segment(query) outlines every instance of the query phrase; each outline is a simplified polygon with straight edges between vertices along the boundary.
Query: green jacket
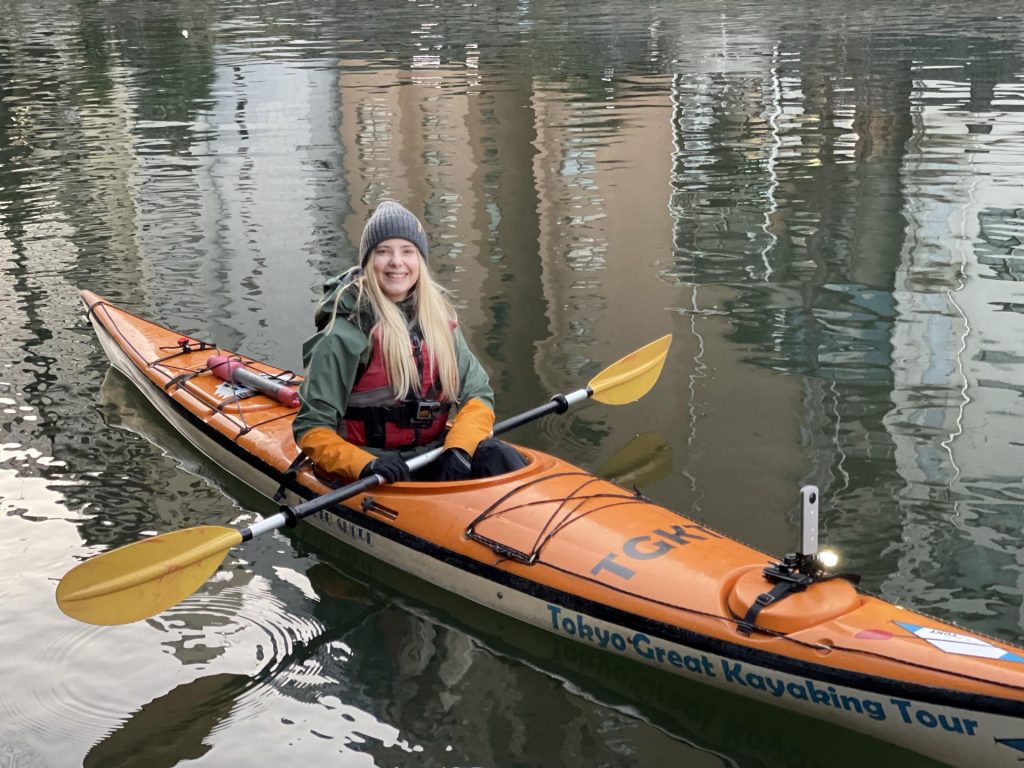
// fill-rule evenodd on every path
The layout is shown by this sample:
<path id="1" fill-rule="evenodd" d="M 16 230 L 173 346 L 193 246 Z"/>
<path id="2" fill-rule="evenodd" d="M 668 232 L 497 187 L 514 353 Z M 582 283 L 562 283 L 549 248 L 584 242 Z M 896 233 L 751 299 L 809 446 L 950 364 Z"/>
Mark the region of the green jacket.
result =
<path id="1" fill-rule="evenodd" d="M 360 269 L 355 268 L 326 282 L 323 295 L 315 310 L 316 333 L 303 343 L 304 380 L 300 386 L 301 405 L 293 424 L 293 433 L 297 442 L 305 432 L 317 427 L 327 427 L 337 431 L 342 420 L 359 370 L 368 364 L 371 350 L 369 333 L 376 319 L 365 312 L 357 315 L 356 299 L 358 291 L 354 281 Z M 460 388 L 455 407 L 475 398 L 481 400 L 494 410 L 494 397 L 487 374 L 467 345 L 460 328 L 456 327 L 453 332 Z M 331 325 L 331 314 L 339 291 L 337 318 Z"/>

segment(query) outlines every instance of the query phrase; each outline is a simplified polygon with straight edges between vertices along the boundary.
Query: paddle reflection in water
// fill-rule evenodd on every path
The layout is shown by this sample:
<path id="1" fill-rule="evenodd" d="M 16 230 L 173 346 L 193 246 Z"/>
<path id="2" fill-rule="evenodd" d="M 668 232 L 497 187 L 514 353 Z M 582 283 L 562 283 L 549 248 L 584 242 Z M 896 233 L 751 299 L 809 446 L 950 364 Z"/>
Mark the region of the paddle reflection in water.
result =
<path id="1" fill-rule="evenodd" d="M 83 768 L 114 768 L 133 765 L 145 765 L 149 768 L 169 768 L 184 760 L 198 760 L 212 748 L 204 741 L 215 727 L 229 717 L 237 699 L 253 686 L 253 678 L 246 675 L 223 673 L 200 678 L 178 686 L 166 694 L 144 705 L 108 736 L 89 751 L 83 762 Z"/>
<path id="2" fill-rule="evenodd" d="M 603 462 L 595 474 L 622 486 L 642 489 L 646 486 L 653 485 L 668 476 L 673 467 L 671 447 L 659 433 L 647 432 L 636 436 L 628 443 Z"/>
<path id="3" fill-rule="evenodd" d="M 283 687 L 289 669 L 300 668 L 330 647 L 331 641 L 349 632 L 374 610 L 369 591 L 357 582 L 341 577 L 331 566 L 315 562 L 305 574 L 321 599 L 332 601 L 331 628 L 309 642 L 297 642 L 287 654 L 268 660 L 267 665 L 254 675 L 223 673 L 201 677 L 177 687 L 144 705 L 108 736 L 93 747 L 85 757 L 82 768 L 113 768 L 142 765 L 152 768 L 169 768 L 185 760 L 197 760 L 209 752 L 212 747 L 207 738 L 238 709 L 245 709 L 244 699 L 250 694 L 263 696 L 260 689 Z"/>

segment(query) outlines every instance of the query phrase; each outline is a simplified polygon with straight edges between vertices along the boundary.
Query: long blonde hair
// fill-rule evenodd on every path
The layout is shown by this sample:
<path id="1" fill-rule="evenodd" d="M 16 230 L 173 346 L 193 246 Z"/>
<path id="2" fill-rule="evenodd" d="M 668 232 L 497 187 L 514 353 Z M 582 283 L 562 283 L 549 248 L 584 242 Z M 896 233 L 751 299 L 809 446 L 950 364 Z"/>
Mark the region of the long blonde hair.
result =
<path id="1" fill-rule="evenodd" d="M 440 380 L 443 401 L 458 402 L 460 387 L 454 340 L 456 313 L 443 288 L 433 278 L 425 260 L 420 253 L 419 278 L 412 292 L 415 304 L 415 322 L 419 327 L 433 364 L 427 378 Z M 376 320 L 374 327 L 381 349 L 384 365 L 396 399 L 405 399 L 412 393 L 418 396 L 423 394 L 416 362 L 410 352 L 411 339 L 406 319 L 399 306 L 385 296 L 372 269 L 366 269 L 356 280 L 359 291 L 356 305 L 360 309 L 368 306 Z"/>

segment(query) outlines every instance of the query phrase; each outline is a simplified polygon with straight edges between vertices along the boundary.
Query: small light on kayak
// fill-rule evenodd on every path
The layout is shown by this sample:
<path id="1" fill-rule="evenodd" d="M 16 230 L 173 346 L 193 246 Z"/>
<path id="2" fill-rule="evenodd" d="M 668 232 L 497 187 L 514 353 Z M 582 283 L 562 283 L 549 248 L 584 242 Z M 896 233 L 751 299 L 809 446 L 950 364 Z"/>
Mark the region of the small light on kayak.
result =
<path id="1" fill-rule="evenodd" d="M 821 566 L 826 570 L 830 570 L 836 567 L 840 561 L 840 557 L 837 551 L 825 548 L 819 551 L 816 556 Z"/>

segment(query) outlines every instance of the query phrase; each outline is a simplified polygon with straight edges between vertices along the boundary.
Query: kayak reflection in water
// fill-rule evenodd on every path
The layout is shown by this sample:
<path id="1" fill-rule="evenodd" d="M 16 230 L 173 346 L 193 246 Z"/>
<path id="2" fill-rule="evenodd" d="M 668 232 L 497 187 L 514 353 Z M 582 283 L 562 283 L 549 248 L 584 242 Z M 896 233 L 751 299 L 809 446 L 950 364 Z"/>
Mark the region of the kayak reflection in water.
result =
<path id="1" fill-rule="evenodd" d="M 315 314 L 317 332 L 304 342 L 303 355 L 306 377 L 300 388 L 301 406 L 292 426 L 296 442 L 321 472 L 347 482 L 376 473 L 388 483 L 411 479 L 404 459 L 428 447 L 444 444 L 442 457 L 418 472 L 415 479 L 448 481 L 492 476 L 525 466 L 525 461 L 513 447 L 491 437 L 494 420 L 494 396 L 487 374 L 468 347 L 458 324 L 455 310 L 429 272 L 427 238 L 419 219 L 396 201 L 382 201 L 367 222 L 360 243 L 360 265 L 327 282 Z M 449 429 L 446 424 L 453 409 L 456 415 Z"/>

